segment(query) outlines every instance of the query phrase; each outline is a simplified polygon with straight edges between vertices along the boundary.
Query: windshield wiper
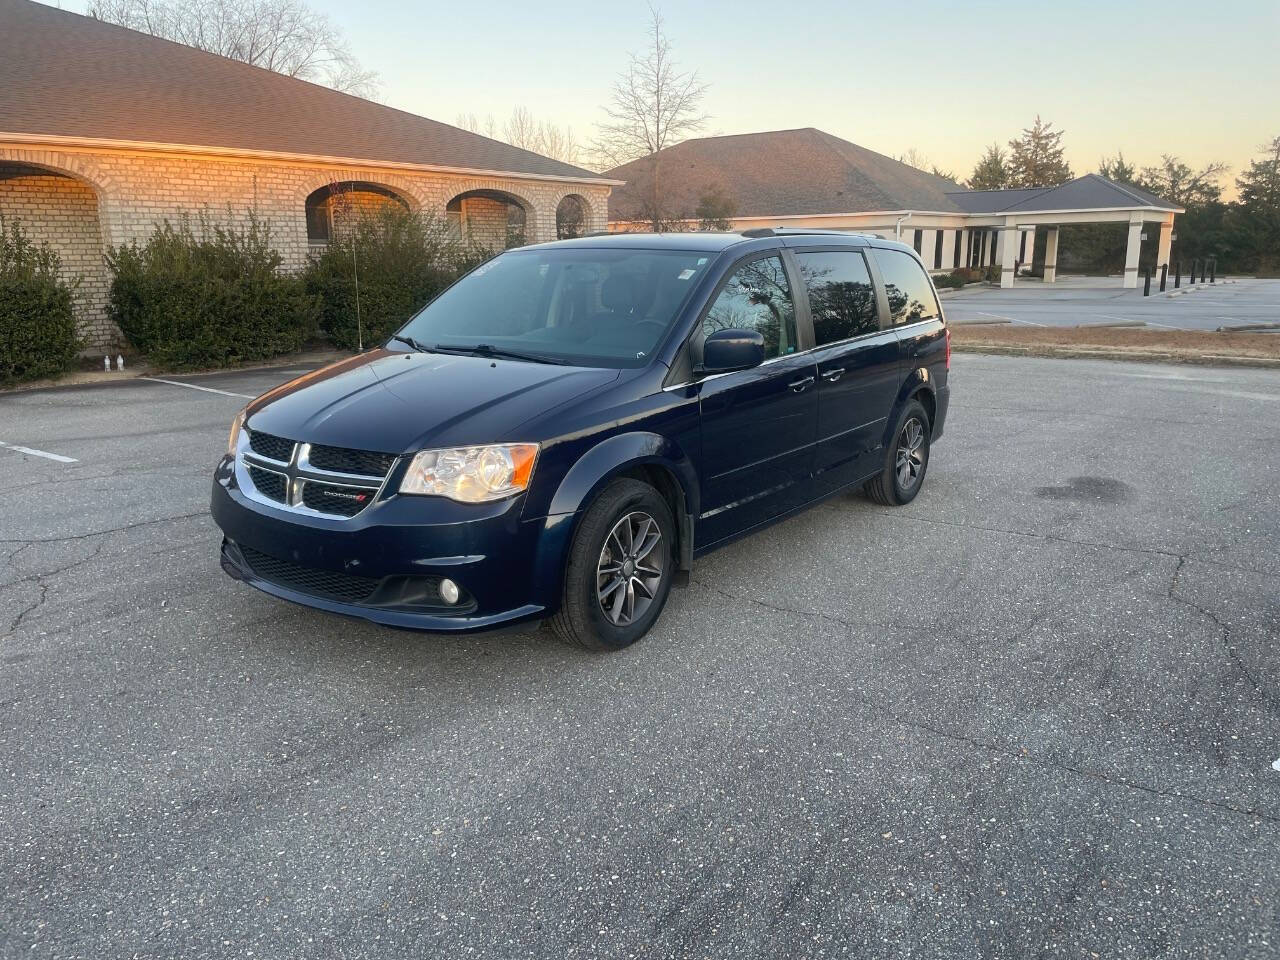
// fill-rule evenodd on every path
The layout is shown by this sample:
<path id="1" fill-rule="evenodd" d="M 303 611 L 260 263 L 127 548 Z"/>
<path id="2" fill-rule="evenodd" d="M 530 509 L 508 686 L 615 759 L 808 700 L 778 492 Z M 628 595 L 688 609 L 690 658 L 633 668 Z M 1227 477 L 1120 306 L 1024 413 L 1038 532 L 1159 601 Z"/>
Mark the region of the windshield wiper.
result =
<path id="1" fill-rule="evenodd" d="M 557 365 L 564 365 L 566 361 L 541 355 L 524 353 L 497 347 L 490 344 L 476 344 L 474 345 L 436 345 L 428 349 L 442 353 L 451 353 L 501 358 Z"/>
<path id="2" fill-rule="evenodd" d="M 391 340 L 398 341 L 407 345 L 416 350 L 414 351 L 427 353 L 434 352 L 433 349 L 408 336 L 396 334 L 391 336 Z"/>

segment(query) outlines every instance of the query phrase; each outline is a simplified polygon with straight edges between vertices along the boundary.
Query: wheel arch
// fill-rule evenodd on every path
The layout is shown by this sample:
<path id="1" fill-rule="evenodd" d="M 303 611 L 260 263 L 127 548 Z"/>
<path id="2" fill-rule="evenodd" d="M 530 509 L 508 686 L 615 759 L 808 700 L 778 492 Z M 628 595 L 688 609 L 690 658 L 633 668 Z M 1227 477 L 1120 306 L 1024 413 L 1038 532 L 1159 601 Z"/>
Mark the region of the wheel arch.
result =
<path id="1" fill-rule="evenodd" d="M 920 366 L 909 371 L 902 381 L 890 415 L 886 422 L 883 444 L 887 446 L 892 440 L 892 432 L 905 405 L 913 399 L 919 399 L 930 419 L 930 426 L 935 422 L 937 410 L 937 383 L 927 367 Z"/>
<path id="2" fill-rule="evenodd" d="M 562 479 L 549 504 L 547 530 L 557 533 L 547 547 L 554 555 L 544 556 L 540 569 L 562 573 L 567 554 L 585 509 L 608 484 L 619 477 L 629 476 L 653 485 L 671 508 L 677 529 L 677 570 L 686 575 L 692 564 L 694 527 L 699 501 L 699 489 L 696 471 L 690 458 L 675 440 L 647 431 L 637 431 L 614 435 L 595 445 L 578 459 Z"/>

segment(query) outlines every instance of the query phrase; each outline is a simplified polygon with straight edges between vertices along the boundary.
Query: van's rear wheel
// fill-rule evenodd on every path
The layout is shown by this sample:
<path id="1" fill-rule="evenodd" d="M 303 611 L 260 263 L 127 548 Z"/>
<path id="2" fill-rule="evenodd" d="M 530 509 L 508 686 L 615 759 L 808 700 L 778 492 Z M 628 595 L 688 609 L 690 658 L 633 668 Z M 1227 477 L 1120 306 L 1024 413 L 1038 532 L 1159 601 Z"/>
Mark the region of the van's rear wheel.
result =
<path id="1" fill-rule="evenodd" d="M 668 505 L 655 488 L 634 479 L 618 479 L 607 486 L 586 511 L 570 549 L 561 610 L 549 620 L 552 631 L 563 641 L 592 650 L 615 650 L 631 645 L 647 632 L 660 615 L 670 591 L 674 569 L 675 524 Z"/>
<path id="2" fill-rule="evenodd" d="M 897 421 L 892 440 L 888 446 L 883 470 L 867 482 L 865 488 L 869 496 L 876 502 L 886 506 L 905 505 L 913 500 L 922 486 L 929 461 L 931 424 L 927 413 L 920 402 L 913 399 L 906 404 Z"/>

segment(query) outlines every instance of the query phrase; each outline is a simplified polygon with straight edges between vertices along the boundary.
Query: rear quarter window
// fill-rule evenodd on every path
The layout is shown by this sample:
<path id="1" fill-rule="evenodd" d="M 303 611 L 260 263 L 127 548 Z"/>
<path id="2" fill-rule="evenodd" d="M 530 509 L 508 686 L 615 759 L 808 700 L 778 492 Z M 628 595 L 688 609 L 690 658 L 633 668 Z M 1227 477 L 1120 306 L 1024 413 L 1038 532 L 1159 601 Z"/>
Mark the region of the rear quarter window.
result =
<path id="1" fill-rule="evenodd" d="M 873 254 L 883 276 L 892 325 L 899 325 L 937 318 L 942 313 L 927 274 L 918 260 L 901 251 L 878 248 L 873 248 Z"/>

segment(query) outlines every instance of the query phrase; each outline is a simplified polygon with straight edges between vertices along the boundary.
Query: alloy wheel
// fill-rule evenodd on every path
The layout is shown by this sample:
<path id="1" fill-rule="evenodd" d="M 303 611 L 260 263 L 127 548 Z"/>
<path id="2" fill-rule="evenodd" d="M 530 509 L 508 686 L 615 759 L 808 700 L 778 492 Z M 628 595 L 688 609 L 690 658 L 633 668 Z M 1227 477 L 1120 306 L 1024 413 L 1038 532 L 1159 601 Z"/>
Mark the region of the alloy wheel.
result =
<path id="1" fill-rule="evenodd" d="M 626 626 L 643 616 L 658 594 L 663 574 L 664 553 L 659 548 L 662 538 L 661 530 L 656 520 L 647 513 L 636 511 L 625 515 L 614 525 L 602 548 L 597 568 L 597 591 L 601 610 L 609 621 L 617 626 Z"/>
<path id="2" fill-rule="evenodd" d="M 900 433 L 896 456 L 896 470 L 899 487 L 905 491 L 912 489 L 919 480 L 923 472 L 925 454 L 923 425 L 917 417 L 912 417 L 904 425 Z"/>

